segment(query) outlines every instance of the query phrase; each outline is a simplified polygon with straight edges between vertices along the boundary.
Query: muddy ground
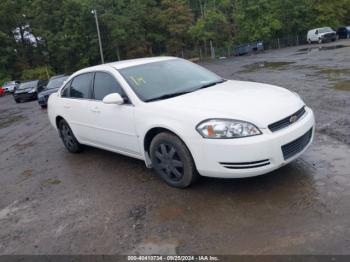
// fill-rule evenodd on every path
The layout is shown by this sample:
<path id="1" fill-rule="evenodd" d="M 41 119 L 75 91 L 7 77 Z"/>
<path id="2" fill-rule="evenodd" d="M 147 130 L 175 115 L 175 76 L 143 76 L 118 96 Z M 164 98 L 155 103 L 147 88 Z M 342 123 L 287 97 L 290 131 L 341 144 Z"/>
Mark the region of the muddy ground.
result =
<path id="1" fill-rule="evenodd" d="M 77 155 L 68 154 L 49 122 L 45 111 L 41 109 L 35 101 L 16 105 L 11 96 L 0 97 L 0 254 L 129 254 L 141 253 L 214 254 L 350 254 L 350 39 L 334 43 L 318 45 L 296 47 L 266 52 L 261 54 L 218 60 L 204 65 L 226 78 L 264 82 L 283 86 L 300 94 L 307 104 L 314 109 L 317 123 L 314 145 L 299 159 L 272 173 L 255 178 L 227 180 L 204 178 L 191 188 L 183 190 L 168 187 L 157 178 L 152 171 L 145 168 L 143 162 L 106 151 L 90 148 Z M 337 45 L 341 48 L 328 48 Z"/>

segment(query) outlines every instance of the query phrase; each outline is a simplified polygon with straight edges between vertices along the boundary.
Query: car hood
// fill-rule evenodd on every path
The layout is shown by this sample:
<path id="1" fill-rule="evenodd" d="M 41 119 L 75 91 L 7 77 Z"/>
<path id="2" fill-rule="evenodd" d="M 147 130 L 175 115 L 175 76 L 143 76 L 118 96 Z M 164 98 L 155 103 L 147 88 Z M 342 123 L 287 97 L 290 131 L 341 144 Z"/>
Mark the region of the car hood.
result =
<path id="1" fill-rule="evenodd" d="M 48 89 L 45 89 L 39 93 L 39 96 L 43 96 L 53 94 L 51 93 L 55 93 L 60 89 L 58 88 L 52 88 Z"/>
<path id="2" fill-rule="evenodd" d="M 333 35 L 337 33 L 334 31 L 329 31 L 324 33 L 319 33 L 319 36 L 329 35 Z"/>
<path id="3" fill-rule="evenodd" d="M 154 102 L 154 106 L 185 112 L 185 115 L 196 115 L 202 118 L 226 118 L 248 121 L 253 123 L 261 128 L 265 128 L 270 124 L 291 115 L 300 109 L 305 104 L 298 95 L 286 89 L 272 85 L 252 82 L 229 80 L 221 84 L 169 99 Z"/>
<path id="4" fill-rule="evenodd" d="M 15 92 L 15 94 L 19 94 L 31 92 L 30 91 L 34 88 L 36 87 L 28 87 L 30 88 L 21 89 L 17 89 Z"/>

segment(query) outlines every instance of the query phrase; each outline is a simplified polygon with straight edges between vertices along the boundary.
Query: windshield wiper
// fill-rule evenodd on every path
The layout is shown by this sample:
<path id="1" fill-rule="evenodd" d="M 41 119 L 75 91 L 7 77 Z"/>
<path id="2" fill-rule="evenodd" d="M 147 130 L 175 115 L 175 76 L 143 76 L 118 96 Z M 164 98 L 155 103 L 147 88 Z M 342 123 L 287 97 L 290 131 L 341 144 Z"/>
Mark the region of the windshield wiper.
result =
<path id="1" fill-rule="evenodd" d="M 228 80 L 224 79 L 221 79 L 221 80 L 205 84 L 196 89 L 195 90 L 195 91 L 198 90 L 206 88 L 213 86 L 217 84 L 223 83 L 224 82 Z"/>
<path id="2" fill-rule="evenodd" d="M 203 85 L 198 88 L 196 88 L 191 90 L 179 92 L 167 94 L 157 97 L 145 100 L 145 102 L 148 102 L 161 100 L 170 98 L 185 94 L 189 93 L 212 86 L 216 85 L 217 84 L 222 83 L 228 80 L 224 79 L 221 79 L 221 80 L 209 83 Z"/>
<path id="3" fill-rule="evenodd" d="M 167 94 L 162 95 L 158 97 L 153 98 L 145 100 L 145 102 L 148 102 L 161 100 L 170 98 L 178 96 L 189 93 L 193 92 L 191 91 L 182 91 L 184 92 L 179 92 Z"/>

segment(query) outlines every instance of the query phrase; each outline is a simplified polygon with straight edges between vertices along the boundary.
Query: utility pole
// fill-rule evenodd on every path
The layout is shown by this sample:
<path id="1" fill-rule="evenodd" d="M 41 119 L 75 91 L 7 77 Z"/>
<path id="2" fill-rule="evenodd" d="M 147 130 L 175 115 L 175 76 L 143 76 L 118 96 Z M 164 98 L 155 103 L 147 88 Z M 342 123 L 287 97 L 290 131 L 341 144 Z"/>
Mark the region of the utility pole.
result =
<path id="1" fill-rule="evenodd" d="M 93 14 L 94 14 L 96 25 L 98 37 L 99 45 L 101 60 L 102 64 L 104 64 L 104 59 L 102 45 L 100 34 L 98 19 L 97 15 L 97 11 L 98 10 L 94 9 L 90 12 Z"/>

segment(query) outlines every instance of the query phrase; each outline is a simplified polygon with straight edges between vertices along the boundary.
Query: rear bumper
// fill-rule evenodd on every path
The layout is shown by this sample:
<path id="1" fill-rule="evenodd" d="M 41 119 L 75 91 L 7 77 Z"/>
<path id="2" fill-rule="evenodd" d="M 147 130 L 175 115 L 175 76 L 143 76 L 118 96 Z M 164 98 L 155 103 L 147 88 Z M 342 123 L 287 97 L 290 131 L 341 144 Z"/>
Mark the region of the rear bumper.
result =
<path id="1" fill-rule="evenodd" d="M 256 176 L 264 174 L 274 170 L 292 161 L 297 158 L 309 147 L 312 142 L 314 134 L 314 124 L 315 124 L 313 112 L 310 108 L 306 108 L 306 114 L 297 122 L 290 126 L 275 132 L 272 132 L 265 128 L 262 135 L 244 138 L 219 140 L 211 139 L 201 139 L 195 147 L 197 152 L 192 152 L 198 172 L 203 176 L 227 178 L 235 178 Z M 302 145 L 295 145 L 298 149 L 290 155 L 283 154 L 282 146 L 287 145 L 306 135 L 309 134 L 306 141 L 304 140 Z M 294 144 L 291 145 L 293 150 Z"/>

